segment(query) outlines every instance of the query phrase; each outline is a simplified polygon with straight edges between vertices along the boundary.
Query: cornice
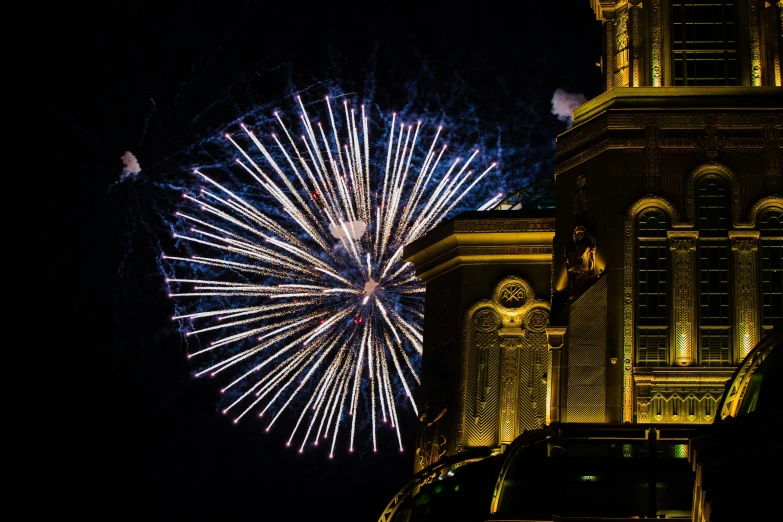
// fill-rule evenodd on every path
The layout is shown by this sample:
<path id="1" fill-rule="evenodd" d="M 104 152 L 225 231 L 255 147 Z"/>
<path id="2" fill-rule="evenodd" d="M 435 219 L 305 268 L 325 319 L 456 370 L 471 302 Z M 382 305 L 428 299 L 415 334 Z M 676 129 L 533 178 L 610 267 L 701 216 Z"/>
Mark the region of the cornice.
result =
<path id="1" fill-rule="evenodd" d="M 619 87 L 611 89 L 590 100 L 573 111 L 574 128 L 610 109 L 653 110 L 657 111 L 675 109 L 707 110 L 711 109 L 728 110 L 777 111 L 783 110 L 783 93 L 779 87 L 768 86 L 764 87 Z"/>
<path id="2" fill-rule="evenodd" d="M 418 277 L 426 280 L 462 264 L 533 262 L 551 262 L 555 222 L 554 216 L 538 212 L 496 211 L 464 213 L 454 219 L 442 224 L 425 236 L 405 246 L 403 253 L 403 261 L 414 263 Z"/>

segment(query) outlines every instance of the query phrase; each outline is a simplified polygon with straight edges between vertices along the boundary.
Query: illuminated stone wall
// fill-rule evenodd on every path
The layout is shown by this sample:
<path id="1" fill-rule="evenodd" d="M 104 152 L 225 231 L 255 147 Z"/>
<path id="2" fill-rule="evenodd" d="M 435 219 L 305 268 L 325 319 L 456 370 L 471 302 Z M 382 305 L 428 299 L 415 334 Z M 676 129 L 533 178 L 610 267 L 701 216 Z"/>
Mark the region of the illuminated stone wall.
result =
<path id="1" fill-rule="evenodd" d="M 556 176 L 558 208 L 553 267 L 556 294 L 564 299 L 580 290 L 570 288 L 565 257 L 573 229 L 583 225 L 594 238 L 596 265 L 604 270 L 607 287 L 606 357 L 618 361 L 606 367 L 606 419 L 618 422 L 712 422 L 714 408 L 733 369 L 779 318 L 768 320 L 762 328 L 761 305 L 780 296 L 762 293 L 761 217 L 783 208 L 781 177 L 783 134 L 783 95 L 777 87 L 671 88 L 614 88 L 575 110 L 575 126 L 558 137 Z M 655 262 L 665 263 L 666 295 L 665 358 L 652 366 L 638 359 L 639 339 L 639 251 L 638 216 L 652 207 L 667 215 L 666 258 Z M 703 210 L 700 201 L 703 182 L 718 179 L 725 195 L 722 210 Z M 568 321 L 553 302 L 554 326 L 565 328 L 562 372 L 566 372 L 572 336 Z M 591 188 L 584 214 L 571 212 L 573 194 L 582 183 Z M 706 287 L 712 269 L 720 280 L 720 294 L 708 308 L 716 289 Z M 706 221 L 708 214 L 722 223 L 718 230 Z M 775 244 L 777 232 L 771 232 L 767 244 Z M 707 254 L 718 247 L 714 260 Z M 725 310 L 718 318 L 714 309 Z"/>
<path id="2" fill-rule="evenodd" d="M 547 383 L 544 379 L 549 367 L 546 330 L 551 289 L 552 240 L 555 224 L 552 210 L 536 211 L 509 211 L 467 212 L 440 226 L 423 238 L 405 247 L 404 259 L 414 263 L 418 276 L 426 282 L 426 290 L 421 385 L 416 397 L 422 413 L 418 426 L 415 471 L 439 461 L 441 457 L 472 447 L 497 448 L 512 441 L 520 432 L 545 424 L 547 410 Z"/>

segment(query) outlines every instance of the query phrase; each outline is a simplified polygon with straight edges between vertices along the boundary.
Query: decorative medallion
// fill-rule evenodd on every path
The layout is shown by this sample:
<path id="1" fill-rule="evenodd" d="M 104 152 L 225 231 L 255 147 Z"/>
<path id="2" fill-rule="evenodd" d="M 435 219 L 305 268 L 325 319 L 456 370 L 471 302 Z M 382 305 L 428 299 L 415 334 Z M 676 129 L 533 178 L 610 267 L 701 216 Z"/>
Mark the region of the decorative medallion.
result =
<path id="1" fill-rule="evenodd" d="M 501 289 L 499 298 L 500 304 L 507 308 L 518 308 L 524 304 L 526 296 L 525 288 L 521 284 L 512 282 L 506 285 Z"/>
<path id="2" fill-rule="evenodd" d="M 548 323 L 548 315 L 547 311 L 541 308 L 534 308 L 526 313 L 523 319 L 523 324 L 528 331 L 535 332 L 539 332 L 544 331 Z"/>
<path id="3" fill-rule="evenodd" d="M 501 326 L 501 318 L 499 313 L 490 308 L 484 308 L 475 313 L 473 320 L 474 326 L 478 331 L 488 332 L 496 330 Z"/>

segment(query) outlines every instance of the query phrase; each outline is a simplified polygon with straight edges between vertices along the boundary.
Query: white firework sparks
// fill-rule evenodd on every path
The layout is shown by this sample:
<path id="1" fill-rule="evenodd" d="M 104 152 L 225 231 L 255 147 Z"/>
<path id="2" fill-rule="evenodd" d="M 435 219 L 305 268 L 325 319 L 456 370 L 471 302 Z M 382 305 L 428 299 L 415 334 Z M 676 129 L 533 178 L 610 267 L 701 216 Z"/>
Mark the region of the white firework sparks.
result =
<path id="1" fill-rule="evenodd" d="M 479 151 L 475 150 L 467 160 L 443 161 L 446 146 L 438 143 L 442 128 L 438 129 L 420 165 L 412 165 L 421 125 L 405 125 L 393 115 L 384 166 L 376 171 L 370 163 L 371 147 L 364 105 L 358 114 L 345 102 L 341 136 L 329 97 L 325 98 L 330 129 L 312 123 L 302 102 L 298 99 L 304 133 L 297 141 L 275 113 L 283 134 L 269 136 L 273 144 L 264 145 L 250 128 L 241 129 L 266 163 L 257 162 L 231 135 L 225 135 L 242 156 L 236 163 L 270 196 L 286 215 L 281 218 L 244 199 L 204 173 L 194 171 L 206 184 L 198 197 L 184 195 L 199 211 L 177 213 L 191 227 L 189 233 L 175 235 L 212 255 L 164 258 L 201 270 L 219 271 L 226 280 L 172 278 L 167 281 L 193 291 L 172 293 L 171 297 L 191 299 L 199 311 L 173 317 L 197 325 L 187 335 L 214 333 L 220 337 L 188 356 L 212 355 L 214 361 L 196 375 L 216 375 L 232 369 L 238 374 L 222 391 L 237 388 L 236 398 L 222 411 L 237 422 L 252 411 L 265 419 L 273 405 L 278 406 L 266 425 L 267 432 L 300 393 L 309 394 L 287 443 L 298 440 L 300 453 L 307 444 L 329 439 L 332 458 L 341 426 L 350 421 L 349 451 L 353 451 L 358 412 L 370 411 L 370 436 L 375 451 L 378 421 L 392 423 L 402 452 L 393 377 L 395 373 L 414 411 L 419 414 L 410 389 L 418 379 L 407 350 L 422 351 L 423 285 L 414 275 L 411 264 L 401 262 L 402 247 L 435 227 L 496 164 L 475 175 L 469 168 Z M 281 224 L 292 222 L 297 226 L 291 231 Z"/>

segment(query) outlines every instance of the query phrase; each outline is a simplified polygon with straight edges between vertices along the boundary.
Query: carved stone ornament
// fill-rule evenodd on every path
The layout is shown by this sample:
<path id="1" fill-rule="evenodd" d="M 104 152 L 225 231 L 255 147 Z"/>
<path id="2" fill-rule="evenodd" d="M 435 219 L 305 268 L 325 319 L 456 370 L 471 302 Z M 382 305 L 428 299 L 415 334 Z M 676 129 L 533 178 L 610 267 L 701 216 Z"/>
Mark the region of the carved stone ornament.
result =
<path id="1" fill-rule="evenodd" d="M 755 238 L 733 237 L 731 240 L 732 250 L 745 254 L 757 250 L 757 247 Z"/>
<path id="2" fill-rule="evenodd" d="M 695 261 L 693 253 L 696 249 L 697 231 L 671 231 L 667 232 L 670 240 L 670 247 L 674 254 L 672 261 L 674 265 L 674 329 L 675 363 L 683 365 L 690 364 L 694 359 L 693 354 L 694 338 L 695 329 L 693 279 Z"/>
<path id="3" fill-rule="evenodd" d="M 643 398 L 640 397 L 637 402 L 638 409 L 637 412 L 637 418 L 639 423 L 649 423 L 649 410 L 650 398 L 647 397 Z"/>
<path id="4" fill-rule="evenodd" d="M 642 138 L 616 138 L 596 139 L 601 136 L 611 135 L 611 131 L 621 131 L 627 129 L 645 130 L 651 128 L 705 128 L 710 126 L 726 130 L 730 135 L 733 128 L 761 127 L 765 128 L 765 137 L 756 139 L 743 139 L 742 143 L 752 145 L 752 148 L 764 148 L 766 160 L 765 172 L 771 183 L 769 190 L 775 192 L 780 186 L 781 170 L 779 166 L 781 162 L 776 127 L 779 123 L 779 114 L 756 112 L 743 113 L 739 112 L 720 113 L 711 117 L 703 113 L 676 114 L 644 113 L 626 114 L 613 112 L 597 116 L 591 120 L 589 125 L 579 125 L 558 138 L 556 153 L 555 177 L 566 171 L 576 167 L 608 150 L 649 148 L 651 136 L 647 134 Z M 697 140 L 689 139 L 657 138 L 657 147 L 692 148 Z M 586 149 L 582 147 L 593 141 Z M 732 143 L 740 139 L 734 138 Z M 731 143 L 726 143 L 726 149 Z"/>
<path id="5" fill-rule="evenodd" d="M 477 330 L 487 332 L 497 330 L 501 325 L 502 320 L 498 312 L 491 308 L 484 308 L 475 313 L 473 320 L 474 326 Z"/>
<path id="6" fill-rule="evenodd" d="M 756 258 L 756 253 L 758 246 L 759 231 L 754 230 L 731 230 L 729 234 L 732 250 L 734 254 L 734 271 L 736 303 L 736 311 L 738 320 L 738 359 L 743 359 L 758 341 L 760 333 L 756 327 L 757 322 Z"/>
<path id="7" fill-rule="evenodd" d="M 650 7 L 651 33 L 651 61 L 652 83 L 652 87 L 660 87 L 663 85 L 662 72 L 662 33 L 661 10 L 660 0 L 649 0 Z"/>
<path id="8" fill-rule="evenodd" d="M 757 0 L 749 0 L 748 5 L 747 17 L 750 57 L 750 78 L 752 86 L 762 86 L 761 55 L 761 41 L 759 25 L 759 21 L 758 4 Z"/>
<path id="9" fill-rule="evenodd" d="M 540 332 L 545 330 L 549 320 L 548 310 L 540 308 L 534 308 L 526 313 L 523 319 L 523 324 L 526 330 L 533 332 Z"/>
<path id="10" fill-rule="evenodd" d="M 628 13 L 628 8 L 625 6 L 616 10 L 616 16 L 614 22 L 615 49 L 614 70 L 610 72 L 614 73 L 614 87 L 629 87 L 629 56 Z"/>
<path id="11" fill-rule="evenodd" d="M 491 447 L 512 442 L 521 431 L 540 427 L 545 419 L 546 365 L 540 362 L 547 353 L 546 335 L 542 332 L 548 324 L 549 302 L 536 299 L 533 287 L 527 280 L 513 276 L 504 279 L 497 284 L 490 299 L 480 300 L 466 311 L 462 340 L 459 383 L 459 397 L 456 409 L 454 449 L 458 452 L 470 447 Z M 523 375 L 535 383 L 532 388 L 526 387 L 523 395 Z"/>
<path id="12" fill-rule="evenodd" d="M 694 145 L 703 150 L 707 158 L 714 161 L 717 157 L 719 152 L 727 144 L 727 140 L 718 136 L 717 135 L 715 125 L 711 125 L 706 128 L 706 137 L 696 139 Z"/>
<path id="13" fill-rule="evenodd" d="M 547 327 L 546 331 L 549 349 L 557 349 L 562 348 L 566 331 L 566 327 Z"/>
<path id="14" fill-rule="evenodd" d="M 524 304 L 526 296 L 525 288 L 522 285 L 514 283 L 509 283 L 502 288 L 500 294 L 500 303 L 507 308 L 518 308 Z"/>
<path id="15" fill-rule="evenodd" d="M 536 295 L 532 286 L 528 281 L 518 277 L 513 276 L 504 279 L 498 284 L 493 292 L 491 300 L 495 305 L 496 309 L 505 316 L 509 316 L 513 317 L 519 314 L 523 308 L 530 306 L 532 300 L 529 297 Z M 504 320 L 504 324 L 508 321 Z"/>
<path id="16" fill-rule="evenodd" d="M 631 45 L 632 49 L 631 58 L 631 65 L 632 69 L 631 80 L 631 86 L 636 87 L 640 86 L 641 78 L 641 57 L 642 53 L 641 46 L 641 24 L 642 10 L 640 6 L 640 0 L 630 2 L 629 14 L 631 19 Z"/>
<path id="17" fill-rule="evenodd" d="M 581 226 L 577 226 L 574 230 L 571 241 L 568 242 L 564 248 L 566 267 L 568 275 L 568 285 L 570 290 L 574 291 L 581 287 L 587 280 L 595 274 L 595 263 L 594 258 L 596 245 L 595 240 L 587 231 L 585 227 Z"/>

